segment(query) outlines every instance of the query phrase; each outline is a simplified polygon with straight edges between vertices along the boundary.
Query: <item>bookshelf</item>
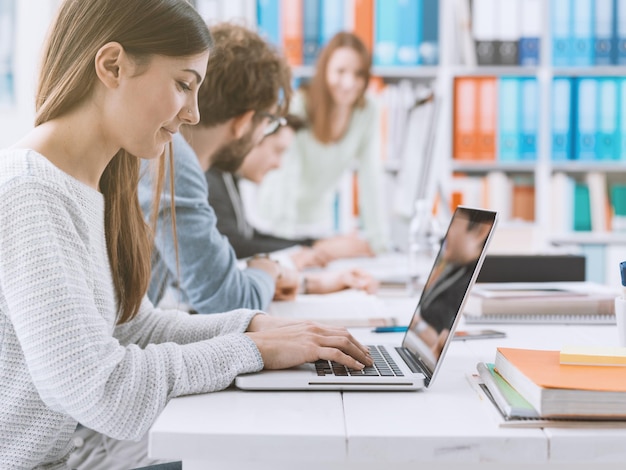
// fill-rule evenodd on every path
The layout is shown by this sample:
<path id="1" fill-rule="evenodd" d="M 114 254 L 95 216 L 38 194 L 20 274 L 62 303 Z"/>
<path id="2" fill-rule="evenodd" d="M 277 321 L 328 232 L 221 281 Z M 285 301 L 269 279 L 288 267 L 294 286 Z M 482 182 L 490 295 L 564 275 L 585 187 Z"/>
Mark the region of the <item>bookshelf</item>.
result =
<path id="1" fill-rule="evenodd" d="M 615 275 L 611 276 L 612 265 L 626 258 L 626 232 L 614 230 L 585 231 L 563 230 L 556 231 L 552 228 L 556 213 L 552 207 L 553 176 L 563 174 L 575 182 L 584 182 L 590 173 L 605 175 L 609 184 L 626 185 L 626 159 L 603 161 L 553 160 L 552 153 L 554 78 L 565 77 L 577 80 L 586 78 L 597 79 L 626 77 L 626 59 L 615 65 L 562 65 L 553 61 L 554 30 L 553 7 L 558 0 L 534 0 L 541 5 L 539 61 L 531 65 L 469 65 L 462 60 L 463 43 L 458 39 L 463 36 L 458 18 L 459 5 L 464 2 L 469 12 L 470 0 L 440 0 L 438 23 L 439 60 L 435 65 L 374 65 L 372 73 L 387 85 L 398 85 L 404 81 L 432 85 L 439 97 L 441 107 L 431 184 L 438 186 L 444 196 L 450 197 L 455 185 L 453 174 L 462 173 L 470 177 L 480 178 L 496 173 L 532 182 L 534 189 L 534 220 L 528 223 L 542 234 L 536 250 L 557 249 L 588 252 L 597 272 L 604 271 L 602 275 L 596 273 L 591 280 L 615 282 Z M 461 161 L 454 156 L 454 80 L 464 78 L 492 77 L 496 80 L 507 78 L 536 79 L 539 96 L 537 112 L 536 157 L 533 161 Z M 32 124 L 34 113 L 32 96 L 36 78 L 37 59 L 45 32 L 53 15 L 58 0 L 46 0 L 42 9 L 36 0 L 16 1 L 14 56 L 15 91 L 14 104 L 0 108 L 0 123 L 5 131 L 0 139 L 0 146 L 10 145 L 16 136 L 25 133 Z M 278 6 L 282 0 L 195 0 L 195 4 L 208 21 L 234 20 L 256 27 L 259 2 L 275 2 Z M 304 62 L 293 67 L 294 77 L 304 79 L 312 76 L 315 66 Z M 395 182 L 403 170 L 399 162 L 388 160 L 384 165 L 391 182 Z M 533 0 L 481 0 L 489 3 L 498 2 L 513 10 L 513 4 Z M 340 0 L 346 10 L 361 0 Z M 595 0 L 591 5 L 608 3 L 622 5 L 612 0 Z M 570 5 L 577 5 L 579 0 L 563 0 Z M 617 115 L 619 123 L 626 122 L 626 116 Z M 422 6 L 430 0 L 417 0 Z M 435 189 L 431 188 L 429 194 L 434 195 Z"/>
<path id="2" fill-rule="evenodd" d="M 553 48 L 554 0 L 541 2 L 542 14 L 540 42 L 540 58 L 537 66 L 478 66 L 452 65 L 450 72 L 454 79 L 458 77 L 530 77 L 536 78 L 540 95 L 537 132 L 537 156 L 534 162 L 505 162 L 459 161 L 451 154 L 450 174 L 458 172 L 479 177 L 498 171 L 512 176 L 527 175 L 533 177 L 535 192 L 535 224 L 542 233 L 540 249 L 554 249 L 581 252 L 587 256 L 589 280 L 619 285 L 617 263 L 626 257 L 626 232 L 610 227 L 582 231 L 572 229 L 554 229 L 554 221 L 559 215 L 554 206 L 554 186 L 553 179 L 556 174 L 564 174 L 575 184 L 586 183 L 591 174 L 604 179 L 607 185 L 602 189 L 604 202 L 591 208 L 592 213 L 603 209 L 611 217 L 611 209 L 618 210 L 614 206 L 608 209 L 611 185 L 626 185 L 626 155 L 623 151 L 618 159 L 606 160 L 591 159 L 587 160 L 568 159 L 559 161 L 553 158 L 553 148 L 554 78 L 567 77 L 575 80 L 590 78 L 599 80 L 624 76 L 624 65 L 589 65 L 569 66 L 555 65 L 553 59 Z M 579 7 L 584 3 L 571 0 L 570 4 Z M 621 122 L 626 118 L 617 114 L 615 118 Z M 596 6 L 595 2 L 587 2 L 592 7 Z M 594 18 L 594 10 L 587 17 Z"/>

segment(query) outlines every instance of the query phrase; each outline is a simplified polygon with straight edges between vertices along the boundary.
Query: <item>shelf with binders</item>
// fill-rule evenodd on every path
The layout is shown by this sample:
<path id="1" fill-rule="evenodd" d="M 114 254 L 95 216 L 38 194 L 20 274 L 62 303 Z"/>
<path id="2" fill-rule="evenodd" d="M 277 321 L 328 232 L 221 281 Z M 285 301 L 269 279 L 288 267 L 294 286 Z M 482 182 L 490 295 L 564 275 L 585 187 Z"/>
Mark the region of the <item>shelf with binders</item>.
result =
<path id="1" fill-rule="evenodd" d="M 548 9 L 549 23 L 548 27 L 551 50 L 551 63 L 556 69 L 565 68 L 567 74 L 574 72 L 577 67 L 598 69 L 599 74 L 620 74 L 626 63 L 626 3 L 621 0 L 550 0 Z M 608 71 L 614 69 L 613 73 Z"/>
<path id="2" fill-rule="evenodd" d="M 361 38 L 373 55 L 373 65 L 383 67 L 426 67 L 439 65 L 439 0 L 405 0 L 401 1 L 367 0 L 256 0 L 257 26 L 262 35 L 282 50 L 292 66 L 310 66 L 314 64 L 320 51 L 338 31 L 351 31 Z"/>
<path id="3" fill-rule="evenodd" d="M 550 91 L 551 95 L 550 128 L 551 147 L 550 151 L 552 168 L 572 172 L 578 168 L 582 171 L 623 171 L 626 159 L 626 78 L 619 76 L 590 76 L 553 76 Z"/>
<path id="4" fill-rule="evenodd" d="M 440 72 L 440 68 L 436 66 L 372 66 L 372 75 L 385 79 L 420 78 L 435 78 Z M 315 71 L 314 65 L 291 66 L 292 73 L 295 78 L 310 78 L 314 75 Z"/>
<path id="5" fill-rule="evenodd" d="M 492 165 L 504 171 L 509 165 L 512 171 L 530 171 L 539 158 L 538 140 L 539 132 L 539 112 L 540 90 L 537 78 L 533 76 L 458 76 L 453 79 L 453 126 L 452 130 L 453 150 L 453 165 L 470 168 L 474 165 Z"/>
<path id="6" fill-rule="evenodd" d="M 483 65 L 470 66 L 466 65 L 457 65 L 450 67 L 451 74 L 458 77 L 469 76 L 490 76 L 503 77 L 508 76 L 531 77 L 536 77 L 541 69 L 536 66 L 525 66 L 519 65 L 505 66 Z"/>

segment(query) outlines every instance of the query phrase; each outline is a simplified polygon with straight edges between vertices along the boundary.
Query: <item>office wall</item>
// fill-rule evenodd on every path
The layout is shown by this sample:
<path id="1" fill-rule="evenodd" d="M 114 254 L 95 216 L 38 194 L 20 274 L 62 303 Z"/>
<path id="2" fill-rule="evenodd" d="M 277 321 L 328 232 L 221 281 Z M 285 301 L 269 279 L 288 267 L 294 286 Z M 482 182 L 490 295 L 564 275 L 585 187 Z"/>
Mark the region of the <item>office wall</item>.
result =
<path id="1" fill-rule="evenodd" d="M 11 145 L 29 130 L 32 126 L 34 115 L 34 96 L 41 48 L 56 7 L 58 0 L 16 0 L 14 59 L 14 72 L 15 94 L 13 106 L 0 108 L 0 148 Z"/>

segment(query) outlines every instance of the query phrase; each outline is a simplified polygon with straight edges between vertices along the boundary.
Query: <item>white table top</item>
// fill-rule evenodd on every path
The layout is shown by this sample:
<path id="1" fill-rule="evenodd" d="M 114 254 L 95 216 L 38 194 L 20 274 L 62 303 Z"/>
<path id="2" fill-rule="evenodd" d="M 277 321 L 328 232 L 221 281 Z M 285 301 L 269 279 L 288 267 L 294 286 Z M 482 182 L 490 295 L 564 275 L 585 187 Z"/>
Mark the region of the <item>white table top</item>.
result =
<path id="1" fill-rule="evenodd" d="M 172 399 L 150 432 L 150 456 L 159 458 L 184 461 L 184 469 L 217 468 L 238 468 L 273 469 L 416 468 L 415 463 L 429 463 L 428 468 L 508 468 L 572 468 L 607 467 L 623 468 L 626 463 L 626 429 L 502 428 L 495 407 L 477 391 L 470 378 L 478 361 L 494 362 L 496 346 L 558 349 L 566 344 L 589 344 L 618 345 L 615 326 L 597 325 L 495 325 L 495 329 L 507 331 L 507 338 L 452 342 L 441 370 L 428 390 L 419 392 L 247 392 L 231 389 L 222 392 Z M 392 314 L 407 322 L 418 300 L 395 297 L 381 297 Z M 369 329 L 355 328 L 352 332 L 364 342 L 400 344 L 402 334 L 373 334 Z M 481 328 L 485 326 L 460 324 L 459 328 Z"/>

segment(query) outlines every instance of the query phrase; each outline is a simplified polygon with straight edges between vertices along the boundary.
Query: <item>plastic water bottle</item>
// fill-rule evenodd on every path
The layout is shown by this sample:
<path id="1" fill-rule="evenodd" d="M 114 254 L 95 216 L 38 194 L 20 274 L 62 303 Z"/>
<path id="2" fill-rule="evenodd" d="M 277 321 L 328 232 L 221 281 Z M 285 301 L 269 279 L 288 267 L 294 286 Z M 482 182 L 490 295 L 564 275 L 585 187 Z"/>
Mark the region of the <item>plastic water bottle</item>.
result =
<path id="1" fill-rule="evenodd" d="M 407 290 L 410 295 L 415 295 L 418 290 L 418 281 L 420 274 L 424 272 L 424 265 L 430 261 L 434 256 L 439 243 L 439 233 L 435 218 L 433 217 L 428 204 L 426 200 L 418 199 L 415 203 L 413 216 L 410 222 L 408 234 L 408 271 Z"/>

